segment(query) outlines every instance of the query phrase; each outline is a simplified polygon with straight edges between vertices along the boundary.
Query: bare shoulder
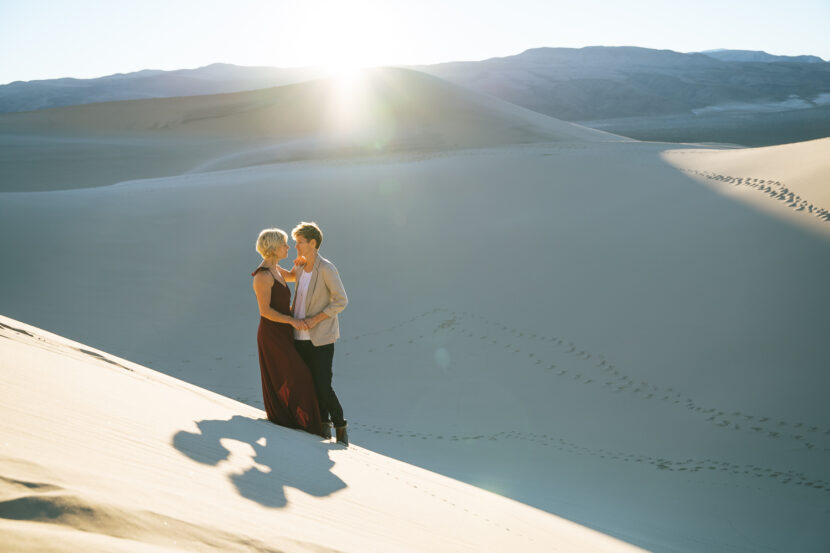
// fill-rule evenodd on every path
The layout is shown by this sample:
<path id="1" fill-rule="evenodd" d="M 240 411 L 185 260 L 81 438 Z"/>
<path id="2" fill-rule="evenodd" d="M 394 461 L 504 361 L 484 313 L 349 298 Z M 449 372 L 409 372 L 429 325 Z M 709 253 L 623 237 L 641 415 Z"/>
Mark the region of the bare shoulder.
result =
<path id="1" fill-rule="evenodd" d="M 269 287 L 274 283 L 275 279 L 268 270 L 257 270 L 253 276 L 253 283 L 254 287 L 269 286 Z"/>

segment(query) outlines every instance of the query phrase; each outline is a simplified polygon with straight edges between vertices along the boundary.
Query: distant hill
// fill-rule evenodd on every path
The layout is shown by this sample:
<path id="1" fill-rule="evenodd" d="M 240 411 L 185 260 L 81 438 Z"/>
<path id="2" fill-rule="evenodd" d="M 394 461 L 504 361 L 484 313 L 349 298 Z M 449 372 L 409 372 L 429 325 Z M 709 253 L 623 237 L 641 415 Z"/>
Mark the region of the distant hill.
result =
<path id="1" fill-rule="evenodd" d="M 528 50 L 518 55 L 475 62 L 458 62 L 419 67 L 423 71 L 556 118 L 643 140 L 678 142 L 727 142 L 752 146 L 771 145 L 830 136 L 830 63 L 806 62 L 778 59 L 788 63 L 759 63 L 755 61 L 723 61 L 707 53 L 684 53 L 631 47 L 588 47 L 579 49 L 543 48 Z"/>
<path id="2" fill-rule="evenodd" d="M 704 51 L 699 53 L 723 61 L 754 62 L 770 63 L 783 62 L 808 63 L 826 63 L 823 59 L 817 56 L 808 55 L 792 56 L 783 56 L 770 54 L 764 51 L 740 50 L 718 49 Z"/>
<path id="3" fill-rule="evenodd" d="M 213 94 L 259 89 L 295 83 L 321 77 L 324 70 L 311 68 L 287 69 L 268 67 L 246 67 L 218 63 L 196 69 L 186 69 L 171 71 L 149 70 L 90 79 L 80 79 L 68 78 L 22 82 L 18 81 L 0 87 L 0 112 L 19 112 L 72 105 L 125 100 Z"/>
<path id="4" fill-rule="evenodd" d="M 724 103 L 783 102 L 795 96 L 809 103 L 821 94 L 830 92 L 830 63 L 762 64 L 747 62 L 725 62 L 700 53 L 685 54 L 671 51 L 628 47 L 589 47 L 580 49 L 558 48 L 541 48 L 528 50 L 518 55 L 475 62 L 458 62 L 418 67 L 418 69 L 560 119 L 575 121 L 611 118 L 689 113 L 693 110 Z"/>

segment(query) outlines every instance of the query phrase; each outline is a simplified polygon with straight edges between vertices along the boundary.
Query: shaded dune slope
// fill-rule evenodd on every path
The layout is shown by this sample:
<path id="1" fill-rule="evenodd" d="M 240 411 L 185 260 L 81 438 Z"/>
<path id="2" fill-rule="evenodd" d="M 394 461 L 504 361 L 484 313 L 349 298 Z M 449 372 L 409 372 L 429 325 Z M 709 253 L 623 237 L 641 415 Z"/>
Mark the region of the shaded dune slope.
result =
<path id="1" fill-rule="evenodd" d="M 208 171 L 305 159 L 487 147 L 519 143 L 627 140 L 621 137 L 568 123 L 454 85 L 432 76 L 406 69 L 387 68 L 368 71 L 348 79 L 327 79 L 255 91 L 201 96 L 112 102 L 0 115 L 0 139 L 5 153 L 0 154 L 0 172 L 5 183 L 3 191 L 46 190 L 99 186 L 132 179 L 175 175 L 190 171 Z"/>
<path id="2" fill-rule="evenodd" d="M 37 131 L 98 132 L 160 132 L 231 137 L 252 137 L 294 139 L 314 135 L 380 131 L 393 137 L 414 136 L 425 146 L 465 146 L 492 145 L 517 142 L 605 140 L 618 137 L 551 118 L 494 98 L 476 93 L 431 76 L 411 70 L 388 68 L 368 71 L 350 78 L 328 79 L 246 92 L 201 96 L 100 103 L 5 115 L 0 120 L 0 129 Z"/>

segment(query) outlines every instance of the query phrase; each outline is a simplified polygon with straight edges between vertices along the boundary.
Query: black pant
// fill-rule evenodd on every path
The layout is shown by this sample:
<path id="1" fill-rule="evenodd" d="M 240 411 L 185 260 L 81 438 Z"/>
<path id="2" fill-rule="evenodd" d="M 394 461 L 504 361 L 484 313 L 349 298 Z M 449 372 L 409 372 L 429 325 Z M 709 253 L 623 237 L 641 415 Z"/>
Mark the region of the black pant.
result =
<path id="1" fill-rule="evenodd" d="M 332 366 L 334 350 L 334 343 L 321 346 L 314 346 L 310 340 L 295 340 L 295 346 L 297 351 L 310 370 L 313 378 L 321 416 L 321 421 L 325 422 L 330 420 L 335 426 L 341 426 L 345 423 L 343 411 L 335 392 L 332 387 Z"/>

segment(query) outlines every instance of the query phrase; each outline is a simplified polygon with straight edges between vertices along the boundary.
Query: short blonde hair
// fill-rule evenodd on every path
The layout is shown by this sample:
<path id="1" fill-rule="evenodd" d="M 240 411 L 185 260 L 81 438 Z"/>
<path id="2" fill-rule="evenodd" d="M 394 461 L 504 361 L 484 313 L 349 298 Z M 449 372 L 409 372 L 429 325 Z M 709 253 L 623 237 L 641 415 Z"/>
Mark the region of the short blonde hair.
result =
<path id="1" fill-rule="evenodd" d="M 316 241 L 316 249 L 320 248 L 322 242 L 323 236 L 322 232 L 318 225 L 314 222 L 300 222 L 292 231 L 292 237 L 296 240 L 297 236 L 301 236 L 309 241 L 313 239 Z"/>
<path id="2" fill-rule="evenodd" d="M 268 228 L 270 229 L 265 229 L 260 232 L 256 242 L 256 250 L 264 259 L 275 255 L 278 248 L 286 244 L 288 239 L 287 235 L 283 230 L 276 228 Z"/>

